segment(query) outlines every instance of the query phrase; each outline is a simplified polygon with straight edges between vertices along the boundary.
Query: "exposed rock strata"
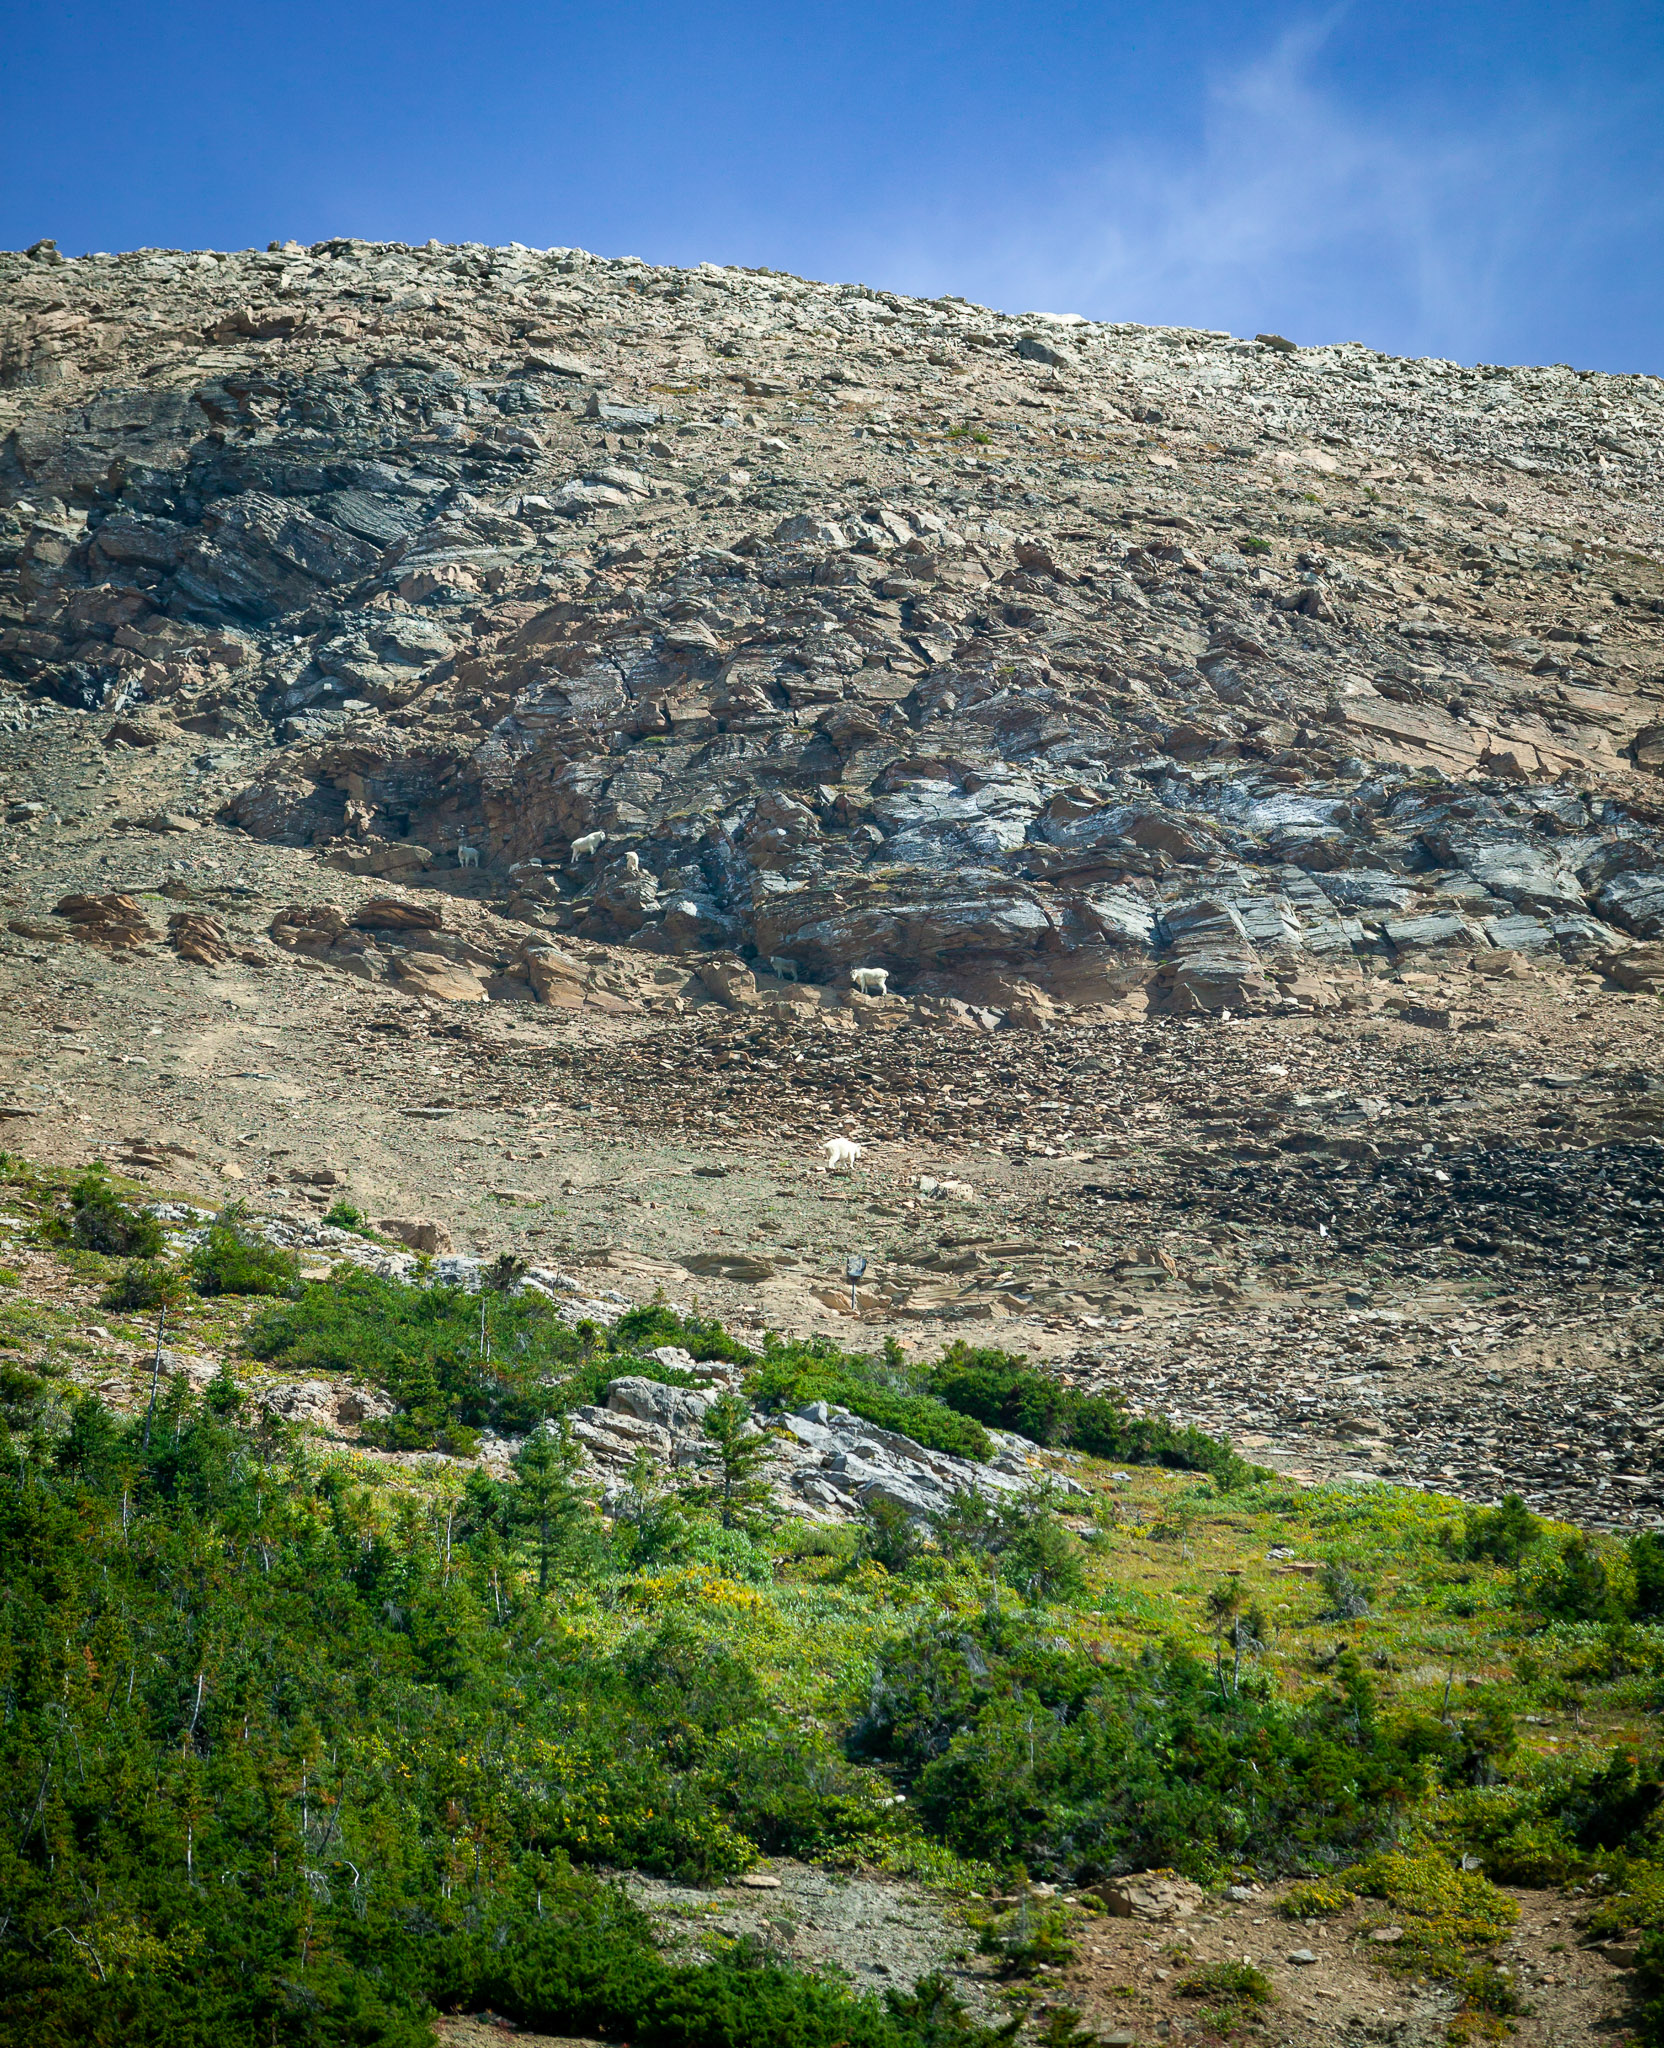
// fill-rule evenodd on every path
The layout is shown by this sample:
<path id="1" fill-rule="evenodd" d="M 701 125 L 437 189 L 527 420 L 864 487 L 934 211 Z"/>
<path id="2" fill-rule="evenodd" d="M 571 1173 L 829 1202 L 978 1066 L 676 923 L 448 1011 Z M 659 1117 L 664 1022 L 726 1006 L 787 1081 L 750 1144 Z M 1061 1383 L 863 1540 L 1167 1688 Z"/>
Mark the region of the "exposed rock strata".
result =
<path id="1" fill-rule="evenodd" d="M 1356 345 L 1293 351 L 1219 334 L 1024 316 L 708 266 L 677 272 L 565 250 L 404 248 L 343 241 L 225 257 L 158 252 L 64 263 L 0 257 L 0 666 L 25 687 L 177 730 L 284 740 L 229 813 L 256 836 L 331 848 L 344 866 L 410 880 L 475 859 L 552 928 L 675 954 L 714 948 L 789 963 L 800 981 L 841 984 L 852 964 L 884 965 L 907 994 L 963 995 L 1001 971 L 1078 1008 L 1141 998 L 1182 1013 L 1336 999 L 1381 963 L 1461 948 L 1605 959 L 1664 937 L 1664 842 L 1655 825 L 1664 742 L 1656 485 L 1664 391 L 1655 379 L 1391 360 Z M 474 1000 L 490 963 L 355 953 L 351 969 Z"/>

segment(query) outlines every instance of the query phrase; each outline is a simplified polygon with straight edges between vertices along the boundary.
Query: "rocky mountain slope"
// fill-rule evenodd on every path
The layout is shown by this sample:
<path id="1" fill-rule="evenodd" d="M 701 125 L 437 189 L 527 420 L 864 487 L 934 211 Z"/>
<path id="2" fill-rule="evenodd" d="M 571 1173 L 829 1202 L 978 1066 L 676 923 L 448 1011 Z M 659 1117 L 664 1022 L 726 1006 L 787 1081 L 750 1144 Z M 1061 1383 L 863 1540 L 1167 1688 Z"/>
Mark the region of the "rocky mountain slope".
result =
<path id="1" fill-rule="evenodd" d="M 697 1293 L 735 1321 L 933 1343 L 970 1325 L 1242 1441 L 1283 1471 L 1395 1477 L 1622 1526 L 1656 1519 L 1664 1488 L 1656 1431 L 1664 890 L 1664 544 L 1657 501 L 1664 384 L 1649 378 L 1399 361 L 1365 350 L 989 310 L 707 265 L 687 272 L 563 251 L 338 242 L 260 252 L 0 255 L 0 676 L 7 1132 L 44 1160 L 103 1154 L 165 1187 L 318 1210 L 338 1191 L 486 1251 L 505 1239 L 630 1295 Z M 868 1148 L 850 1183 L 812 1173 L 818 1139 L 843 1129 Z M 851 1305 L 848 1252 L 870 1261 Z"/>
<path id="2" fill-rule="evenodd" d="M 710 266 L 684 272 L 563 250 L 393 247 L 346 241 L 252 253 L 0 258 L 7 323 L 0 345 L 0 659 L 17 685 L 155 728 L 283 741 L 229 810 L 247 832 L 404 877 L 478 857 L 562 928 L 672 954 L 719 947 L 824 982 L 871 963 L 906 991 L 1020 1003 L 1023 983 L 1079 1007 L 1145 996 L 1179 1011 L 1333 1002 L 1373 967 L 1451 950 L 1603 960 L 1664 938 L 1656 801 L 1664 741 L 1657 480 L 1664 388 L 1656 379 L 1392 360 L 1367 349 L 1022 315 Z"/>

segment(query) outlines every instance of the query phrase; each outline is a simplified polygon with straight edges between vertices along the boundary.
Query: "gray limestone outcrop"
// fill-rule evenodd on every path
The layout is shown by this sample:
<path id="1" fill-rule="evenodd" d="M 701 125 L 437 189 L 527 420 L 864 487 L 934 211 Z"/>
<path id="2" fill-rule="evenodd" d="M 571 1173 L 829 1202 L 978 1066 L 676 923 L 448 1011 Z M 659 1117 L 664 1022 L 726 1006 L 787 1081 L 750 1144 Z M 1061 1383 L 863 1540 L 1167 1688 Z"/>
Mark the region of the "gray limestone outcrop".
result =
<path id="1" fill-rule="evenodd" d="M 1063 1491 L 1079 1491 L 1067 1477 L 1041 1470 L 1034 1445 L 1015 1435 L 991 1431 L 994 1455 L 986 1464 L 934 1450 L 819 1400 L 789 1414 L 755 1410 L 751 1427 L 768 1437 L 771 1453 L 766 1469 L 778 1505 L 815 1520 L 850 1520 L 882 1501 L 921 1523 L 947 1512 L 961 1493 L 1009 1500 L 1043 1482 Z M 628 1499 L 631 1468 L 643 1452 L 666 1478 L 699 1470 L 713 1463 L 712 1447 L 700 1427 L 716 1391 L 739 1388 L 738 1375 L 721 1367 L 693 1366 L 690 1358 L 684 1367 L 707 1378 L 705 1389 L 666 1385 L 635 1374 L 611 1382 L 602 1403 L 578 1408 L 570 1419 L 571 1432 L 604 1484 L 604 1502 L 611 1511 Z"/>
<path id="2" fill-rule="evenodd" d="M 997 997 L 1012 978 L 1077 1009 L 1139 999 L 1178 1012 L 1332 1003 L 1381 963 L 1454 950 L 1610 958 L 1664 933 L 1664 676 L 1658 499 L 1664 389 L 1655 379 L 1389 359 L 1357 345 L 1303 349 L 1205 331 L 1025 316 L 708 265 L 677 271 L 565 249 L 410 248 L 342 240 L 226 255 L 149 251 L 55 263 L 0 255 L 0 679 L 96 718 L 244 742 L 253 767 L 226 813 L 243 830 L 418 885 L 465 864 L 549 929 L 665 952 L 785 961 L 800 983 L 845 986 L 852 966 L 882 966 L 909 997 Z M 487 974 L 349 943 L 322 964 L 472 1001 Z"/>

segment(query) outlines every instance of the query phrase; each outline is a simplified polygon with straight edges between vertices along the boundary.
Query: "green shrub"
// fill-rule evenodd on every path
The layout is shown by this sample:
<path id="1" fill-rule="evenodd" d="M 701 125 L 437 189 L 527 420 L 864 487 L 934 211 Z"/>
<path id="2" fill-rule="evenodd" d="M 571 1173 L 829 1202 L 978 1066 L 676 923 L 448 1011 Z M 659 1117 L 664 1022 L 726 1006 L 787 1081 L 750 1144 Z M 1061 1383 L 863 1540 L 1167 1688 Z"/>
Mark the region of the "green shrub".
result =
<path id="1" fill-rule="evenodd" d="M 1403 1926 L 1403 1936 L 1380 1960 L 1396 1970 L 1458 1980 L 1467 1972 L 1471 1950 L 1490 1947 L 1504 1938 L 1518 1919 L 1518 1908 L 1483 1875 L 1459 1869 L 1448 1858 L 1427 1845 L 1379 1853 L 1361 1865 L 1339 1872 L 1339 1881 L 1363 1896 L 1382 1900 L 1392 1908 L 1392 1918 Z"/>
<path id="2" fill-rule="evenodd" d="M 9 1429 L 26 1427 L 33 1418 L 36 1406 L 47 1390 L 45 1380 L 33 1372 L 24 1370 L 9 1363 L 0 1363 L 0 1419 Z"/>
<path id="3" fill-rule="evenodd" d="M 1647 1622 L 1664 1621 L 1664 1533 L 1650 1531 L 1636 1534 L 1629 1539 L 1627 1548 L 1634 1589 L 1633 1613 L 1635 1620 Z"/>
<path id="4" fill-rule="evenodd" d="M 69 1189 L 70 1212 L 63 1232 L 76 1247 L 110 1257 L 133 1258 L 153 1257 L 163 1249 L 165 1240 L 162 1226 L 154 1216 L 129 1208 L 109 1182 L 105 1168 L 95 1165 L 82 1174 Z"/>
<path id="5" fill-rule="evenodd" d="M 1078 1949 L 1067 1912 L 1050 1902 L 1035 1899 L 1025 1890 L 1014 1906 L 988 1918 L 979 1929 L 978 1949 L 998 1959 L 1007 1973 L 1028 1974 L 1039 1966 L 1064 1967 L 1076 1960 Z"/>
<path id="6" fill-rule="evenodd" d="M 1460 1536 L 1446 1532 L 1446 1543 L 1452 1554 L 1470 1561 L 1484 1560 L 1516 1567 L 1527 1550 L 1544 1534 L 1544 1524 L 1528 1510 L 1520 1496 L 1509 1493 L 1496 1509 L 1467 1508 Z"/>
<path id="7" fill-rule="evenodd" d="M 182 1294 L 182 1277 L 176 1269 L 162 1264 L 154 1258 L 130 1260 L 100 1296 L 100 1307 L 121 1311 L 146 1311 L 173 1304 Z"/>
<path id="8" fill-rule="evenodd" d="M 1266 1868 L 1295 1868 L 1323 1851 L 1335 1856 L 1389 1839 L 1400 1813 L 1424 1789 L 1437 1740 L 1421 1723 L 1384 1723 L 1368 1679 L 1351 1651 L 1338 1659 L 1332 1687 L 1299 1705 L 1276 1699 L 1258 1675 L 1244 1676 L 1238 1693 L 1221 1686 L 1213 1666 L 1180 1646 L 1148 1647 L 1135 1659 L 1092 1658 L 1005 1615 L 986 1611 L 974 1618 L 923 1624 L 887 1647 L 879 1658 L 866 1713 L 850 1735 L 855 1752 L 884 1758 L 898 1771 L 923 1822 L 960 1853 L 1081 1881 L 1113 1869 L 1174 1866 L 1208 1878 L 1249 1851 Z"/>
<path id="9" fill-rule="evenodd" d="M 990 1564 L 1003 1579 L 1033 1604 L 1076 1598 L 1084 1589 L 1083 1546 L 1052 1511 L 1048 1490 L 1040 1489 L 992 1502 L 967 1491 L 960 1492 L 934 1526 L 939 1545 L 951 1559 L 974 1558 Z"/>
<path id="10" fill-rule="evenodd" d="M 1118 1400 L 1102 1395 L 1083 1395 L 1027 1365 L 1024 1359 L 994 1348 L 972 1348 L 961 1341 L 950 1345 L 924 1380 L 924 1388 L 950 1407 L 993 1427 L 1013 1431 L 1046 1446 L 1068 1446 L 1102 1459 L 1208 1472 L 1222 1486 L 1244 1485 L 1259 1474 L 1223 1442 L 1193 1428 L 1177 1428 L 1158 1417 L 1132 1415 Z"/>
<path id="11" fill-rule="evenodd" d="M 1470 1714 L 1445 1717 L 1442 1774 L 1447 1785 L 1480 1787 L 1493 1784 L 1516 1746 L 1517 1730 L 1512 1709 L 1505 1695 L 1493 1690 L 1484 1695 Z"/>
<path id="12" fill-rule="evenodd" d="M 1332 1917 L 1342 1912 L 1356 1901 L 1356 1893 L 1332 1881 L 1317 1880 L 1296 1886 L 1283 1897 L 1276 1910 L 1285 1917 L 1302 1920 Z"/>
<path id="13" fill-rule="evenodd" d="M 665 1345 L 680 1346 L 700 1361 L 716 1360 L 747 1366 L 756 1364 L 756 1354 L 732 1336 L 714 1319 L 678 1316 L 666 1303 L 654 1302 L 626 1311 L 616 1322 L 612 1334 L 613 1348 L 621 1353 L 649 1351 Z"/>
<path id="14" fill-rule="evenodd" d="M 349 1198 L 341 1197 L 335 1200 L 322 1218 L 324 1224 L 350 1232 L 359 1233 L 366 1220 L 364 1213 Z"/>
<path id="15" fill-rule="evenodd" d="M 1027 1517 L 999 1562 L 1000 1575 L 1035 1605 L 1076 1599 L 1085 1591 L 1082 1545 L 1050 1510 L 1039 1509 Z"/>
<path id="16" fill-rule="evenodd" d="M 782 1529 L 778 1539 L 787 1558 L 795 1560 L 830 1560 L 840 1565 L 850 1563 L 855 1559 L 861 1540 L 857 1532 L 844 1527 L 798 1523 Z"/>
<path id="17" fill-rule="evenodd" d="M 776 1339 L 769 1342 L 762 1365 L 750 1384 L 754 1400 L 792 1410 L 819 1399 L 848 1409 L 865 1420 L 931 1448 L 978 1462 L 990 1460 L 994 1447 L 980 1424 L 930 1395 L 887 1382 L 901 1374 L 871 1359 L 841 1353 L 825 1338 L 787 1344 Z"/>
<path id="18" fill-rule="evenodd" d="M 298 1290 L 298 1261 L 293 1253 L 277 1248 L 255 1234 L 248 1226 L 240 1208 L 232 1206 L 221 1213 L 190 1257 L 190 1270 L 195 1287 L 203 1296 L 290 1296 Z"/>
<path id="19" fill-rule="evenodd" d="M 1532 1571 L 1530 1558 L 1522 1565 L 1517 1582 L 1517 1598 L 1522 1606 L 1551 1620 L 1574 1622 L 1613 1621 L 1623 1618 L 1623 1601 L 1613 1581 L 1605 1555 L 1592 1537 L 1578 1532 L 1565 1538 L 1556 1552 L 1538 1562 Z"/>
<path id="20" fill-rule="evenodd" d="M 1655 1855 L 1664 1849 L 1664 1762 L 1615 1748 L 1602 1763 L 1568 1772 L 1551 1780 L 1540 1802 L 1540 1809 L 1562 1822 L 1576 1847 L 1587 1855 L 1617 1851 Z"/>
<path id="21" fill-rule="evenodd" d="M 638 2048 L 755 2048 L 777 2043 L 797 2048 L 1003 2048 L 1014 2030 L 984 2028 L 970 2018 L 943 1978 L 922 1978 L 910 1992 L 887 1991 L 882 2001 L 853 1995 L 835 1983 L 785 1967 L 746 1944 L 701 1965 L 673 1965 L 655 1954 L 645 1917 L 624 1918 L 623 1902 L 611 1894 L 600 1907 L 560 1900 L 553 1915 L 540 1922 L 522 1919 L 449 1938 L 425 1975 L 430 1996 L 450 2009 L 498 2011 L 526 2027 L 554 2034 L 627 2040 Z"/>
<path id="22" fill-rule="evenodd" d="M 1226 2006 L 1267 2006 L 1275 2001 L 1276 1993 L 1270 1979 L 1252 1963 L 1227 1961 L 1209 1964 L 1179 1979 L 1174 1987 L 1180 1995 L 1194 1999 L 1214 1999 Z"/>
<path id="23" fill-rule="evenodd" d="M 882 1569 L 893 1574 L 902 1572 L 922 1554 L 923 1540 L 918 1524 L 899 1503 L 877 1494 L 863 1508 L 863 1518 L 856 1555 L 860 1561 L 877 1563 Z"/>
<path id="24" fill-rule="evenodd" d="M 1356 1575 L 1349 1565 L 1339 1560 L 1325 1562 L 1321 1575 L 1321 1585 L 1327 1604 L 1322 1617 L 1327 1620 L 1348 1621 L 1366 1617 L 1371 1611 L 1373 1589 Z"/>

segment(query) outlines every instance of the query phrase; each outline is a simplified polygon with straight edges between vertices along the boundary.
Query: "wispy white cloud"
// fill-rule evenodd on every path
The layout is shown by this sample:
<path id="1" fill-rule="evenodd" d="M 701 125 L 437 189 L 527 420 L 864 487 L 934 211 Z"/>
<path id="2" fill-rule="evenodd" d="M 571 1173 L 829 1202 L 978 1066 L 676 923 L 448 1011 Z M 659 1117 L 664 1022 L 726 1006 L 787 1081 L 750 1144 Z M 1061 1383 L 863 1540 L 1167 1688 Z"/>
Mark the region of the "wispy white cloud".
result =
<path id="1" fill-rule="evenodd" d="M 1596 171 L 1616 110 L 1567 94 L 1552 105 L 1515 96 L 1485 106 L 1366 112 L 1325 79 L 1321 62 L 1336 16 L 1294 28 L 1254 61 L 1212 83 L 1194 145 L 1186 149 L 1110 144 L 1095 161 L 972 220 L 952 207 L 910 223 L 889 267 L 1003 307 L 1082 311 L 1100 317 L 1287 332 L 1304 341 L 1363 339 L 1392 350 L 1469 358 L 1563 340 L 1577 325 L 1565 302 L 1593 261 L 1612 256 L 1624 233 L 1659 224 L 1657 192 L 1631 196 Z"/>

